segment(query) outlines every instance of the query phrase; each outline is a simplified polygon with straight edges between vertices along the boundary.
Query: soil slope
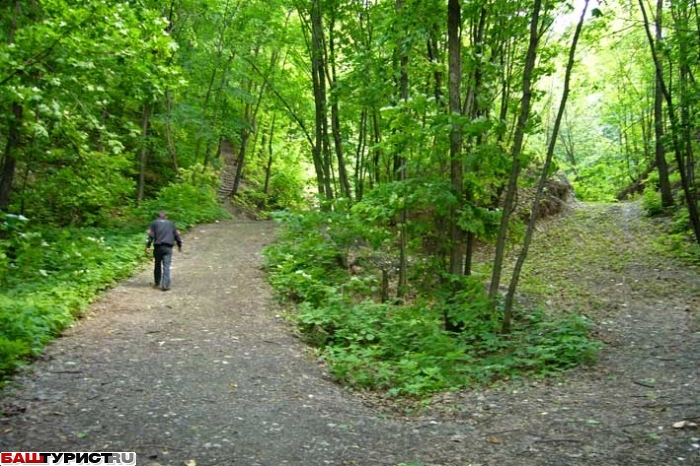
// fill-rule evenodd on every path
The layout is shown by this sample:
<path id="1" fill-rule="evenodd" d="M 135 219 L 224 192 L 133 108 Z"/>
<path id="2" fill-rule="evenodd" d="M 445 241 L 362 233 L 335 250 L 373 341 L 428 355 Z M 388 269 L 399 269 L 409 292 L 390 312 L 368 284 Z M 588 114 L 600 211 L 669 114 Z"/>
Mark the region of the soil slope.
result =
<path id="1" fill-rule="evenodd" d="M 151 270 L 146 270 L 109 291 L 78 324 L 48 347 L 43 357 L 16 377 L 0 396 L 0 451 L 136 451 L 139 465 L 182 466 L 232 465 L 255 466 L 387 465 L 416 464 L 450 466 L 661 465 L 700 464 L 700 432 L 687 423 L 700 421 L 700 334 L 697 324 L 699 276 L 696 270 L 664 260 L 663 270 L 648 262 L 653 255 L 637 255 L 583 285 L 602 303 L 592 315 L 599 335 L 608 342 L 597 366 L 573 371 L 560 380 L 524 382 L 481 391 L 466 391 L 436 396 L 427 407 L 412 415 L 383 408 L 376 397 L 354 394 L 335 384 L 279 316 L 261 270 L 261 247 L 273 240 L 274 226 L 266 222 L 223 222 L 196 228 L 186 236 L 185 253 L 175 253 L 172 291 L 164 292 L 151 288 Z M 637 213 L 626 216 L 623 206 L 611 206 L 587 216 L 595 229 L 595 214 L 614 219 L 624 233 L 631 222 L 643 222 Z M 551 263 L 567 262 L 567 258 L 552 258 Z"/>

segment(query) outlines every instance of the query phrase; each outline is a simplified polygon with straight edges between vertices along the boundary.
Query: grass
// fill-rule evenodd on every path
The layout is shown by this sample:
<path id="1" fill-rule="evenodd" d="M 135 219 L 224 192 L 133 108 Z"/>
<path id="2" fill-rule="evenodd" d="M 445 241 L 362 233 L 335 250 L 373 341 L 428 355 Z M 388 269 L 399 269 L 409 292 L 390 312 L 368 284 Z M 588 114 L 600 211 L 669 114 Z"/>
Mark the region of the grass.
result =
<path id="1" fill-rule="evenodd" d="M 663 234 L 661 225 L 644 216 L 638 204 L 588 203 L 577 206 L 565 215 L 541 222 L 524 266 L 519 288 L 520 295 L 556 311 L 582 313 L 598 310 L 610 305 L 611 297 L 619 296 L 621 288 L 645 293 L 649 295 L 669 293 L 668 283 L 645 280 L 651 271 L 663 271 L 668 269 L 671 252 L 658 243 Z M 516 250 L 511 252 L 511 268 L 514 261 Z M 506 270 L 503 277 L 509 277 L 510 270 Z"/>

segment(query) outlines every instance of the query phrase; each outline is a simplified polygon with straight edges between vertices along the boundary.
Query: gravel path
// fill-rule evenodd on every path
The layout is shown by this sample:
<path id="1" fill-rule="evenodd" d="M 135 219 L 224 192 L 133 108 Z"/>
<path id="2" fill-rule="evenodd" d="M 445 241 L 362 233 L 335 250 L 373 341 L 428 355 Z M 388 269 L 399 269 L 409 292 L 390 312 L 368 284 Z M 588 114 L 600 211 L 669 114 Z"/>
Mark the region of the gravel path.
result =
<path id="1" fill-rule="evenodd" d="M 277 313 L 261 271 L 261 248 L 273 239 L 273 225 L 265 222 L 223 222 L 195 228 L 187 235 L 185 253 L 175 253 L 172 291 L 164 292 L 151 288 L 151 270 L 146 270 L 109 291 L 80 322 L 48 347 L 44 355 L 5 389 L 0 398 L 0 451 L 136 451 L 139 465 L 182 466 L 234 465 L 253 466 L 380 465 L 416 464 L 450 466 L 661 465 L 700 464 L 700 431 L 691 428 L 673 429 L 673 423 L 684 420 L 700 422 L 700 334 L 689 323 L 690 310 L 664 306 L 664 297 L 643 297 L 609 320 L 623 337 L 604 351 L 599 366 L 573 371 L 566 380 L 521 384 L 475 392 L 468 391 L 437 396 L 430 408 L 410 417 L 383 408 L 376 397 L 355 395 L 334 384 Z M 697 272 L 683 279 L 698 281 Z"/>

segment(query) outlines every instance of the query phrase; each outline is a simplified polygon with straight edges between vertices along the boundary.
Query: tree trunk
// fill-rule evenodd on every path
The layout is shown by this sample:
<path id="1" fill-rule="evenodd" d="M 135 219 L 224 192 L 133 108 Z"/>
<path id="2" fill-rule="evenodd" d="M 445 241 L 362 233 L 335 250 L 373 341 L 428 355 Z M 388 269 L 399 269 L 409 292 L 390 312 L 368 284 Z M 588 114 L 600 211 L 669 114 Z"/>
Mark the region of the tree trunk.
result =
<path id="1" fill-rule="evenodd" d="M 10 205 L 12 188 L 16 170 L 17 161 L 15 155 L 16 150 L 20 147 L 21 141 L 20 129 L 23 116 L 23 107 L 16 102 L 12 104 L 12 110 L 9 117 L 8 134 L 3 160 L 3 164 L 2 177 L 0 181 L 0 210 L 6 211 Z"/>
<path id="2" fill-rule="evenodd" d="M 407 249 L 408 245 L 407 232 L 408 213 L 406 208 L 402 208 L 399 217 L 399 246 L 400 250 L 399 259 L 399 274 L 397 288 L 397 298 L 402 299 L 406 294 L 408 285 L 407 278 Z M 408 55 L 405 50 L 399 51 L 397 46 L 397 51 L 400 58 L 399 80 L 400 98 L 405 104 L 408 100 Z M 406 158 L 401 154 L 404 149 L 400 148 L 394 156 L 394 169 L 399 181 L 405 181 L 407 178 Z M 404 7 L 404 0 L 396 0 L 395 8 L 397 15 L 401 14 Z"/>
<path id="3" fill-rule="evenodd" d="M 149 103 L 145 103 L 142 112 L 142 144 L 140 154 L 139 178 L 137 192 L 137 199 L 139 202 L 144 199 L 145 181 L 145 175 L 147 166 L 148 146 L 148 138 L 150 122 L 150 115 L 151 109 Z"/>
<path id="4" fill-rule="evenodd" d="M 505 199 L 502 209 L 502 215 L 496 243 L 496 247 L 489 293 L 489 298 L 493 306 L 495 307 L 502 272 L 509 220 L 514 207 L 519 174 L 521 169 L 520 157 L 522 149 L 526 127 L 530 113 L 530 106 L 532 95 L 532 82 L 533 74 L 536 64 L 536 54 L 539 41 L 538 29 L 540 12 L 542 0 L 534 0 L 530 29 L 529 41 L 522 81 L 522 98 L 520 112 L 517 122 L 511 154 L 512 160 L 511 171 Z"/>
<path id="5" fill-rule="evenodd" d="M 247 101 L 244 107 L 243 121 L 244 125 L 240 132 L 240 141 L 239 152 L 236 164 L 236 172 L 230 198 L 237 196 L 240 185 L 247 152 L 248 143 L 250 139 L 251 132 L 254 131 L 257 111 L 253 109 L 253 104 Z M 252 93 L 253 84 L 251 79 L 245 85 L 247 94 Z M 263 91 L 261 88 L 257 105 L 259 105 Z M 264 84 L 260 86 L 264 87 Z"/>
<path id="6" fill-rule="evenodd" d="M 438 24 L 435 23 L 427 40 L 427 50 L 430 63 L 442 63 L 438 41 L 441 32 Z M 433 92 L 437 105 L 442 108 L 444 106 L 443 91 L 443 75 L 442 68 L 436 66 L 433 72 Z"/>
<path id="7" fill-rule="evenodd" d="M 16 171 L 17 162 L 15 153 L 20 146 L 21 142 L 21 130 L 23 115 L 23 108 L 19 102 L 13 102 L 10 106 L 10 111 L 8 115 L 8 134 L 2 161 L 2 171 L 0 181 L 0 211 L 6 211 L 10 205 L 12 192 L 12 188 Z M 8 44 L 14 44 L 18 17 L 21 11 L 22 2 L 18 0 L 15 3 L 15 9 L 10 26 L 8 36 Z"/>
<path id="8" fill-rule="evenodd" d="M 373 137 L 372 141 L 373 145 L 372 151 L 373 155 L 373 167 L 372 176 L 370 178 L 370 189 L 375 187 L 375 185 L 379 185 L 381 181 L 381 162 L 383 158 L 383 152 L 380 145 L 382 141 L 381 131 L 381 127 L 379 119 L 379 112 L 376 108 L 372 108 L 372 119 Z"/>
<path id="9" fill-rule="evenodd" d="M 173 98 L 172 91 L 168 85 L 165 90 L 166 108 L 165 128 L 166 134 L 166 144 L 168 152 L 173 163 L 174 170 L 178 173 L 179 169 L 177 149 L 173 140 L 172 121 Z M 171 35 L 175 27 L 174 20 L 175 6 L 176 0 L 171 0 L 168 10 L 168 25 L 166 28 L 166 32 Z M 169 57 L 167 62 L 169 66 L 172 62 L 173 58 Z"/>
<path id="10" fill-rule="evenodd" d="M 312 0 L 310 12 L 311 24 L 311 47 L 312 71 L 315 111 L 315 140 L 312 152 L 319 188 L 319 194 L 327 200 L 333 199 L 333 191 L 331 181 L 331 170 L 328 149 L 327 99 L 324 58 L 324 36 L 321 6 L 321 0 Z"/>
<path id="11" fill-rule="evenodd" d="M 574 66 L 576 49 L 590 0 L 584 0 L 584 6 L 572 40 L 564 81 L 564 87 L 558 111 L 547 150 L 546 159 L 540 177 L 521 251 L 516 262 L 506 296 L 502 329 L 502 333 L 509 333 L 511 329 L 512 315 L 515 294 L 523 265 L 526 259 L 538 216 L 539 205 L 541 200 L 553 157 L 556 141 L 570 90 L 570 84 L 572 72 Z"/>
<path id="12" fill-rule="evenodd" d="M 484 37 L 487 15 L 487 9 L 482 5 L 476 26 L 473 30 L 472 39 L 474 50 L 474 54 L 477 58 L 469 88 L 466 96 L 462 113 L 469 116 L 470 120 L 475 120 L 488 112 L 488 108 L 482 108 L 477 99 L 477 95 L 483 90 L 483 59 Z M 472 274 L 472 270 L 473 256 L 476 237 L 474 233 L 470 231 L 466 235 L 466 245 L 464 257 L 464 264 L 463 273 L 466 277 Z M 477 137 L 471 136 L 468 141 L 468 152 L 473 155 L 472 151 L 477 147 L 481 145 L 482 137 L 481 135 Z M 466 187 L 464 195 L 464 199 L 465 203 L 470 204 L 474 203 L 474 197 L 472 187 Z"/>
<path id="13" fill-rule="evenodd" d="M 694 125 L 692 121 L 691 112 L 692 101 L 695 98 L 691 96 L 694 79 L 690 67 L 691 56 L 688 47 L 688 41 L 687 35 L 689 28 L 688 13 L 686 9 L 687 5 L 680 2 L 671 5 L 671 10 L 676 32 L 678 36 L 679 83 L 680 105 L 680 122 L 682 155 L 685 164 L 687 177 L 691 186 L 695 187 L 695 158 L 693 148 L 693 131 Z"/>
<path id="14" fill-rule="evenodd" d="M 340 127 L 340 117 L 338 97 L 335 92 L 331 92 L 331 128 L 338 167 L 338 172 L 341 196 L 351 199 L 352 195 L 344 154 L 342 137 Z M 337 74 L 335 60 L 335 54 L 334 21 L 331 21 L 329 28 L 330 76 L 327 76 L 332 91 L 337 87 Z"/>
<path id="15" fill-rule="evenodd" d="M 267 195 L 269 195 L 269 188 L 271 176 L 271 170 L 273 163 L 273 143 L 274 133 L 276 118 L 276 114 L 273 114 L 269 132 L 267 148 L 268 154 L 268 158 L 266 166 L 265 174 L 265 178 L 263 192 Z"/>
<path id="16" fill-rule="evenodd" d="M 172 110 L 173 104 L 172 93 L 169 87 L 166 91 L 166 109 L 167 113 L 166 118 L 166 142 L 168 151 L 171 159 L 173 163 L 173 166 L 176 172 L 179 171 L 178 156 L 176 147 L 173 139 L 172 122 Z"/>
<path id="17" fill-rule="evenodd" d="M 448 25 L 449 82 L 449 110 L 450 116 L 453 120 L 450 131 L 450 175 L 452 188 L 458 201 L 450 215 L 450 255 L 449 274 L 458 275 L 463 273 L 462 256 L 462 248 L 464 241 L 464 233 L 459 224 L 459 216 L 463 207 L 463 173 L 461 115 L 461 85 L 462 73 L 461 50 L 461 5 L 459 0 L 449 0 L 447 21 Z"/>
<path id="18" fill-rule="evenodd" d="M 358 130 L 359 131 L 357 148 L 356 152 L 355 181 L 355 197 L 358 202 L 362 200 L 364 192 L 364 188 L 366 164 L 367 129 L 368 110 L 365 106 L 362 110 Z"/>
<path id="19" fill-rule="evenodd" d="M 663 77 L 661 64 L 659 59 L 651 32 L 647 13 L 644 5 L 643 0 L 639 0 L 639 4 L 642 14 L 644 22 L 645 30 L 652 55 L 660 88 L 666 102 L 671 125 L 672 140 L 675 157 L 679 172 L 687 206 L 691 225 L 697 243 L 700 244 L 700 215 L 698 214 L 697 201 L 694 184 L 688 176 L 682 153 L 681 145 L 679 139 L 679 124 L 677 118 L 675 107 L 672 97 Z"/>

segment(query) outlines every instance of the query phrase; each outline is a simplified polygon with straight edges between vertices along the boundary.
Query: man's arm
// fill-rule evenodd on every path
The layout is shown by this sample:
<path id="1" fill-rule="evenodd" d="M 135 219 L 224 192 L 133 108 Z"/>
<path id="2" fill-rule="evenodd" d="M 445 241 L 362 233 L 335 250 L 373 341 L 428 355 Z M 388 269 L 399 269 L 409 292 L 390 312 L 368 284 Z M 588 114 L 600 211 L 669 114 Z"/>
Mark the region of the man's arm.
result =
<path id="1" fill-rule="evenodd" d="M 180 233 L 178 229 L 176 228 L 175 227 L 174 232 L 175 240 L 177 244 L 178 248 L 178 249 L 181 253 L 182 250 L 182 247 L 183 241 Z"/>
<path id="2" fill-rule="evenodd" d="M 151 251 L 151 246 L 153 243 L 155 239 L 155 234 L 153 226 L 152 225 L 148 227 L 147 233 L 146 252 L 148 255 Z"/>

